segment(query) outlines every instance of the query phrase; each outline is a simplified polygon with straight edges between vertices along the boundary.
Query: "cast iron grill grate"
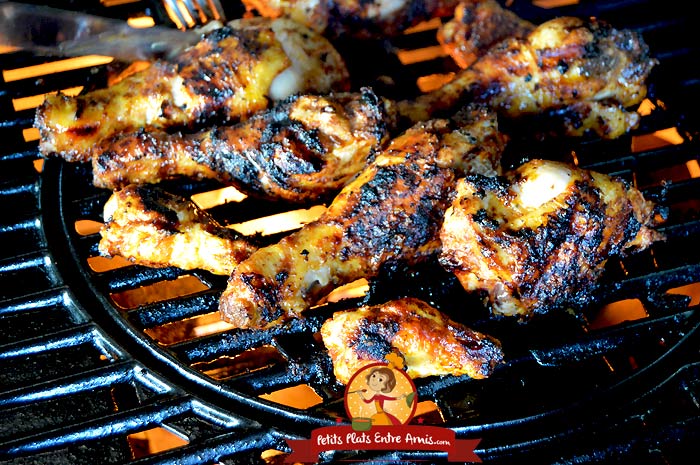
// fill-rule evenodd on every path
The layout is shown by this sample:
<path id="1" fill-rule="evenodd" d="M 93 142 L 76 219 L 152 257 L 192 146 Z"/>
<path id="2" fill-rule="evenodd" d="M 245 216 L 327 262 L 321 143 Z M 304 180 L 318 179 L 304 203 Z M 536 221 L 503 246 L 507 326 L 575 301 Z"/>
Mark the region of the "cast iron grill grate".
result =
<path id="1" fill-rule="evenodd" d="M 103 65 L 13 80 L 5 72 L 0 95 L 2 122 L 0 249 L 0 456 L 9 464 L 176 463 L 263 463 L 266 450 L 289 451 L 284 439 L 307 438 L 310 430 L 345 418 L 341 386 L 336 384 L 316 330 L 333 309 L 363 302 L 358 299 L 316 310 L 308 319 L 269 331 L 219 330 L 199 336 L 192 325 L 213 313 L 226 280 L 207 273 L 133 266 L 100 270 L 90 262 L 97 254 L 98 233 L 79 225 L 101 222 L 102 208 L 110 193 L 92 187 L 88 168 L 49 160 L 37 169 L 36 141 L 24 134 L 33 124 L 33 108 L 17 108 L 23 98 L 103 80 L 108 68 Z M 652 76 L 650 92 L 651 109 L 633 135 L 614 141 L 591 139 L 536 145 L 526 141 L 515 148 L 522 153 L 566 154 L 583 166 L 627 178 L 669 210 L 666 242 L 609 267 L 595 306 L 579 318 L 567 313 L 552 315 L 525 327 L 473 322 L 503 340 L 509 362 L 488 379 L 477 381 L 456 377 L 416 380 L 420 401 L 435 405 L 420 416 L 426 423 L 452 428 L 462 437 L 483 439 L 477 450 L 482 460 L 496 464 L 528 459 L 538 463 L 680 463 L 700 430 L 698 323 L 696 291 L 700 275 L 700 182 L 697 132 L 698 54 L 691 31 L 691 17 L 651 1 L 582 1 L 577 5 L 546 10 L 521 1 L 512 5 L 517 14 L 537 22 L 559 15 L 598 16 L 618 26 L 641 30 L 661 63 Z M 416 78 L 432 73 L 456 71 L 445 56 L 407 65 L 400 63 L 398 51 L 435 45 L 434 28 L 358 51 L 347 44 L 340 44 L 358 86 L 368 84 L 389 95 L 417 93 Z M 371 300 L 405 294 L 407 289 L 453 313 L 468 302 L 448 278 L 429 265 L 424 269 L 394 270 L 372 285 Z M 86 1 L 69 3 L 69 8 L 123 18 L 146 13 L 163 23 L 169 22 L 159 5 L 136 2 L 109 6 Z M 349 451 L 320 456 L 320 461 L 439 461 L 445 456 L 403 451 L 380 453 Z M 187 293 L 132 305 L 119 305 L 128 292 L 177 280 L 200 283 Z M 229 224 L 285 210 L 282 205 L 244 202 L 213 207 L 211 213 Z M 139 434 L 164 427 L 182 439 L 177 448 L 140 452 Z M 301 408 L 260 396 L 301 385 L 313 390 L 317 402 Z M 601 306 L 621 301 L 632 302 L 638 313 L 635 320 L 596 324 Z M 1 56 L 3 71 L 25 68 L 48 61 L 23 52 L 10 52 Z M 165 187 L 189 196 L 221 187 L 213 184 L 172 182 Z"/>

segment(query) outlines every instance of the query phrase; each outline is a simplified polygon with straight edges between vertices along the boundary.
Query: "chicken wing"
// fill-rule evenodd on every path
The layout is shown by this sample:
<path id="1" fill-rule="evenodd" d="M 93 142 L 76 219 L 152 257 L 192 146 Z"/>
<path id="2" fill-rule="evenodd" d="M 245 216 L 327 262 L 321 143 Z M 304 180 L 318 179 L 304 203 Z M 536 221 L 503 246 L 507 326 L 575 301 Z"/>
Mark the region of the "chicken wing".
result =
<path id="1" fill-rule="evenodd" d="M 462 0 L 455 8 L 454 17 L 440 26 L 437 35 L 438 41 L 459 67 L 466 68 L 500 41 L 512 37 L 525 37 L 535 28 L 534 24 L 519 17 L 512 11 L 502 7 L 496 0 Z"/>
<path id="2" fill-rule="evenodd" d="M 525 38 L 512 37 L 500 42 L 468 68 L 461 71 L 454 79 L 435 91 L 422 95 L 413 100 L 405 100 L 398 103 L 399 114 L 411 121 L 420 121 L 454 111 L 466 102 L 482 102 L 491 106 L 504 117 L 513 118 L 559 110 L 579 104 L 578 113 L 597 113 L 607 118 L 601 124 L 594 118 L 578 118 L 578 122 L 596 123 L 590 128 L 572 127 L 567 129 L 574 133 L 580 133 L 587 129 L 594 130 L 601 138 L 616 138 L 639 125 L 640 116 L 629 109 L 640 103 L 647 93 L 647 77 L 658 61 L 650 57 L 649 50 L 641 35 L 631 30 L 619 30 L 593 18 L 587 20 L 571 17 L 560 17 L 541 24 Z"/>
<path id="3" fill-rule="evenodd" d="M 337 312 L 322 325 L 320 332 L 333 364 L 334 374 L 339 382 L 346 385 L 356 371 L 369 364 L 384 361 L 386 354 L 397 352 L 404 359 L 407 373 L 412 378 L 447 375 L 459 376 L 466 375 L 472 378 L 480 379 L 488 377 L 504 359 L 499 341 L 451 320 L 435 308 L 416 298 L 404 298 L 374 306 L 366 306 L 353 310 Z"/>
<path id="4" fill-rule="evenodd" d="M 390 124 L 385 104 L 368 88 L 356 93 L 292 96 L 269 110 L 257 114 L 243 122 L 190 134 L 143 131 L 121 134 L 103 143 L 93 156 L 93 182 L 98 187 L 114 189 L 130 184 L 156 183 L 162 180 L 182 176 L 199 179 L 210 178 L 234 186 L 250 195 L 276 200 L 300 202 L 330 198 L 364 167 L 370 157 L 388 141 Z"/>
<path id="5" fill-rule="evenodd" d="M 155 267 L 174 266 L 187 270 L 202 269 L 221 275 L 230 275 L 237 264 L 252 254 L 258 248 L 250 239 L 222 226 L 204 211 L 198 208 L 193 202 L 162 190 L 155 186 L 143 187 L 131 185 L 113 193 L 104 208 L 105 223 L 100 231 L 101 238 L 97 248 L 103 256 L 120 256 L 138 264 Z"/>
<path id="6" fill-rule="evenodd" d="M 438 232 L 455 178 L 453 163 L 464 166 L 465 158 L 454 161 L 455 154 L 476 153 L 480 143 L 479 130 L 494 130 L 489 124 L 460 122 L 461 128 L 449 120 L 434 120 L 418 124 L 393 140 L 357 177 L 343 188 L 320 218 L 272 245 L 259 249 L 235 269 L 221 297 L 219 308 L 222 318 L 239 327 L 265 328 L 299 316 L 334 288 L 361 278 L 370 278 L 377 275 L 384 264 L 399 261 L 417 263 L 436 254 L 439 247 Z M 500 139 L 486 135 L 482 139 L 494 143 Z M 478 168 L 488 165 L 482 160 L 472 162 Z M 495 150 L 482 150 L 485 157 L 493 156 Z"/>
<path id="7" fill-rule="evenodd" d="M 397 36 L 408 28 L 421 22 L 437 17 L 451 17 L 458 0 L 343 0 L 329 1 L 307 0 L 242 0 L 249 12 L 271 18 L 288 17 L 330 38 L 378 39 Z"/>
<path id="8" fill-rule="evenodd" d="M 443 246 L 438 260 L 449 271 L 454 273 L 466 290 L 484 292 L 494 315 L 514 316 L 522 320 L 567 305 L 581 305 L 589 300 L 609 258 L 645 249 L 653 242 L 664 239 L 656 230 L 655 206 L 644 198 L 641 192 L 619 179 L 553 161 L 533 160 L 501 177 L 468 176 L 458 182 L 455 197 L 445 216 L 440 235 Z"/>
<path id="9" fill-rule="evenodd" d="M 92 148 L 105 138 L 124 131 L 178 128 L 190 128 L 213 121 L 236 121 L 268 107 L 271 100 L 280 100 L 296 92 L 327 92 L 332 90 L 345 91 L 349 89 L 349 76 L 342 58 L 327 40 L 305 27 L 286 19 L 272 20 L 257 18 L 246 20 L 237 20 L 203 35 L 202 40 L 184 51 L 175 62 L 156 61 L 145 69 L 107 88 L 94 90 L 72 98 L 62 93 L 47 96 L 36 112 L 35 125 L 40 131 L 39 149 L 44 156 L 57 155 L 69 161 L 90 161 Z"/>

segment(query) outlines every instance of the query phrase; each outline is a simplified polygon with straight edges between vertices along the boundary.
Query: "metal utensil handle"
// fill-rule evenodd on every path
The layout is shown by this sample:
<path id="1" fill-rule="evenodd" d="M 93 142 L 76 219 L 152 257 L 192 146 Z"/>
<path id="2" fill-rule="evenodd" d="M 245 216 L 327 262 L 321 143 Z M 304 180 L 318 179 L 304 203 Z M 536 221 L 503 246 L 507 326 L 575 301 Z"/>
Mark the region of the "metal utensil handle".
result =
<path id="1" fill-rule="evenodd" d="M 156 58 L 171 58 L 198 39 L 198 35 L 190 31 L 184 31 L 163 27 L 137 29 L 130 26 L 124 21 L 36 5 L 5 2 L 0 4 L 0 44 L 29 50 L 39 54 L 65 56 L 76 56 L 88 54 L 101 54 L 128 60 L 148 60 Z"/>

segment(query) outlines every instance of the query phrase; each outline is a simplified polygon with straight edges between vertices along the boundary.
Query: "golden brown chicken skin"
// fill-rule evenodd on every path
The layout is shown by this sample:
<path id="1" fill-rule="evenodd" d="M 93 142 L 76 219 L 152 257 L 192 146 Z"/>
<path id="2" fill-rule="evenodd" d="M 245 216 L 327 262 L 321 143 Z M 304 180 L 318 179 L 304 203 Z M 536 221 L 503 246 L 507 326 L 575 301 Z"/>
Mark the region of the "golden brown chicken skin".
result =
<path id="1" fill-rule="evenodd" d="M 305 0 L 242 0 L 249 12 L 271 18 L 288 17 L 330 38 L 378 39 L 397 36 L 410 27 L 427 20 L 438 17 L 447 17 L 452 15 L 458 0 L 335 0 L 331 1 Z"/>
<path id="2" fill-rule="evenodd" d="M 578 306 L 589 301 L 609 258 L 643 250 L 664 236 L 653 229 L 657 224 L 654 207 L 640 192 L 623 181 L 603 174 L 570 166 L 561 162 L 533 160 L 501 177 L 468 176 L 458 182 L 455 197 L 445 216 L 440 235 L 442 246 L 439 261 L 449 271 L 454 273 L 466 290 L 484 293 L 494 315 L 512 316 L 525 321 L 534 315 L 569 305 Z"/>
<path id="3" fill-rule="evenodd" d="M 198 179 L 214 179 L 257 197 L 292 202 L 301 202 L 330 198 L 364 167 L 370 157 L 389 140 L 388 114 L 383 102 L 368 88 L 359 92 L 324 95 L 297 95 L 236 125 L 222 126 L 191 134 L 156 132 L 123 133 L 102 144 L 93 157 L 93 178 L 95 186 L 113 189 L 129 184 L 157 183 L 163 180 L 183 176 Z"/>
<path id="4" fill-rule="evenodd" d="M 436 254 L 440 244 L 438 234 L 441 222 L 455 178 L 452 155 L 473 151 L 479 140 L 476 134 L 481 125 L 459 127 L 447 120 L 434 120 L 418 124 L 396 138 L 351 182 L 343 188 L 320 218 L 272 245 L 261 248 L 236 267 L 221 297 L 219 309 L 223 319 L 240 328 L 265 328 L 299 316 L 336 287 L 363 278 L 372 278 L 378 274 L 382 266 L 393 261 L 417 263 Z M 483 150 L 484 156 L 493 156 L 493 151 Z M 488 164 L 482 161 L 473 165 L 481 167 Z M 484 140 L 497 140 L 486 136 Z"/>
<path id="5" fill-rule="evenodd" d="M 257 248 L 252 241 L 223 226 L 189 200 L 164 191 L 154 186 L 143 187 L 131 185 L 114 192 L 104 207 L 104 224 L 100 231 L 101 238 L 97 248 L 103 256 L 121 256 L 137 264 L 154 267 L 175 266 L 186 270 L 203 269 L 219 275 L 230 275 L 237 264 L 252 254 Z"/>
<path id="6" fill-rule="evenodd" d="M 191 128 L 213 121 L 237 121 L 269 106 L 271 100 L 285 98 L 295 92 L 323 92 L 348 89 L 348 75 L 343 60 L 328 41 L 304 27 L 288 20 L 269 20 L 257 18 L 250 20 L 238 20 L 206 33 L 199 42 L 184 51 L 174 62 L 156 61 L 145 69 L 129 76 L 108 88 L 98 89 L 73 97 L 62 94 L 48 96 L 36 111 L 35 124 L 40 133 L 39 149 L 44 156 L 57 155 L 69 161 L 90 161 L 92 147 L 107 137 L 125 131 L 177 128 Z"/>
<path id="7" fill-rule="evenodd" d="M 404 359 L 407 374 L 412 378 L 447 375 L 458 376 L 466 375 L 472 378 L 481 379 L 488 377 L 504 359 L 500 341 L 453 321 L 435 308 L 416 298 L 404 298 L 373 306 L 366 306 L 353 310 L 337 312 L 322 325 L 320 332 L 325 346 L 332 361 L 335 377 L 340 383 L 347 384 L 356 371 L 367 365 L 384 361 L 387 354 L 397 353 Z"/>
<path id="8" fill-rule="evenodd" d="M 482 102 L 488 104 L 505 117 L 514 118 L 560 110 L 573 105 L 589 106 L 588 112 L 617 113 L 615 117 L 609 116 L 602 123 L 588 118 L 578 118 L 579 122 L 596 122 L 591 128 L 602 138 L 616 138 L 639 125 L 639 115 L 629 109 L 640 103 L 647 93 L 646 80 L 657 61 L 650 57 L 649 50 L 640 34 L 630 30 L 619 30 L 593 18 L 560 17 L 541 24 L 525 38 L 513 37 L 500 42 L 470 66 L 458 73 L 455 79 L 436 90 L 411 100 L 400 101 L 398 105 L 400 114 L 412 121 L 420 121 L 445 112 L 450 113 L 467 102 Z M 568 129 L 579 134 L 588 128 L 574 127 Z"/>
<path id="9" fill-rule="evenodd" d="M 535 28 L 534 24 L 519 17 L 512 11 L 502 7 L 496 0 L 462 0 L 455 8 L 454 17 L 440 26 L 437 35 L 438 41 L 459 67 L 466 68 L 500 41 L 510 37 L 525 37 Z"/>

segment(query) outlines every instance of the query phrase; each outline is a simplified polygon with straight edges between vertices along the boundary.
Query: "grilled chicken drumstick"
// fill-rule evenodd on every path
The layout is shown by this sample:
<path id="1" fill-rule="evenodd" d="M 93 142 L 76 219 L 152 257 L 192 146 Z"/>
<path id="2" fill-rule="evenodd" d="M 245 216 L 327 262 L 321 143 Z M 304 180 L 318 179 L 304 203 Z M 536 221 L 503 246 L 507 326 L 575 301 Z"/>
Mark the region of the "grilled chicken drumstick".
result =
<path id="1" fill-rule="evenodd" d="M 450 113 L 457 110 L 469 99 L 491 106 L 504 115 L 514 117 L 530 114 L 553 116 L 563 122 L 569 135 L 581 135 L 590 130 L 608 138 L 618 137 L 638 124 L 640 115 L 625 108 L 646 94 L 644 81 L 653 63 L 639 37 L 630 32 L 619 32 L 593 21 L 586 22 L 572 18 L 559 18 L 539 27 L 525 39 L 513 39 L 501 43 L 445 87 L 412 101 L 393 102 L 376 97 L 366 88 L 358 94 L 312 95 L 297 96 L 245 121 L 187 134 L 149 127 L 110 134 L 118 120 L 127 126 L 133 123 L 130 118 L 104 119 L 111 122 L 85 138 L 79 127 L 55 117 L 52 123 L 64 128 L 56 132 L 42 125 L 42 151 L 52 151 L 59 139 L 69 146 L 59 154 L 69 161 L 92 161 L 95 186 L 113 189 L 133 183 L 154 183 L 174 177 L 212 178 L 235 186 L 252 195 L 295 202 L 315 200 L 334 193 L 361 168 L 372 150 L 382 145 L 388 132 L 399 132 L 408 124 L 444 110 Z M 103 103 L 98 98 L 93 106 L 79 97 L 71 103 L 87 106 L 81 110 L 81 119 L 102 119 Z M 38 111 L 38 122 L 59 109 L 48 100 Z M 114 107 L 131 102 L 138 105 L 139 98 L 125 96 L 109 104 Z M 73 136 L 78 137 L 75 147 L 68 143 Z M 159 125 L 169 125 L 163 113 Z M 118 94 L 125 89 L 116 84 Z M 112 94 L 104 90 L 104 98 Z"/>
<path id="2" fill-rule="evenodd" d="M 404 359 L 408 376 L 412 378 L 446 375 L 460 376 L 464 375 L 478 379 L 487 378 L 504 358 L 499 341 L 451 320 L 445 315 L 423 301 L 415 298 L 404 298 L 374 306 L 366 306 L 354 310 L 337 312 L 323 324 L 320 330 L 323 342 L 332 361 L 336 379 L 346 385 L 354 373 L 369 364 L 384 361 L 387 354 L 397 352 Z"/>
<path id="3" fill-rule="evenodd" d="M 209 215 L 187 199 L 168 193 L 154 186 L 145 187 L 132 185 L 113 193 L 104 208 L 105 222 L 100 232 L 101 239 L 97 247 L 103 256 L 121 256 L 135 263 L 154 267 L 175 266 L 186 270 L 203 269 L 219 275 L 230 275 L 237 264 L 252 254 L 257 248 L 250 240 L 220 225 Z"/>
<path id="4" fill-rule="evenodd" d="M 402 260 L 416 264 L 429 256 L 434 256 L 439 246 L 438 232 L 455 178 L 454 164 L 464 165 L 470 158 L 477 169 L 487 166 L 490 174 L 498 167 L 498 158 L 491 165 L 479 156 L 492 157 L 500 152 L 494 149 L 484 150 L 481 140 L 493 143 L 503 142 L 499 137 L 478 132 L 496 130 L 486 112 L 474 112 L 472 116 L 481 116 L 487 121 L 461 122 L 461 126 L 447 120 L 435 120 L 418 124 L 393 140 L 356 178 L 344 187 L 321 217 L 282 239 L 278 243 L 259 249 L 235 269 L 221 297 L 219 308 L 222 318 L 240 328 L 265 328 L 296 317 L 336 287 L 359 279 L 375 277 L 384 263 Z"/>
<path id="5" fill-rule="evenodd" d="M 458 182 L 455 197 L 445 216 L 440 235 L 443 247 L 438 261 L 449 271 L 453 272 L 467 291 L 483 291 L 495 315 L 515 316 L 523 320 L 552 308 L 585 303 L 591 296 L 609 258 L 644 249 L 664 236 L 654 230 L 654 205 L 645 199 L 639 191 L 616 178 L 553 161 L 533 160 L 501 177 L 468 176 Z"/>
<path id="6" fill-rule="evenodd" d="M 162 180 L 182 176 L 214 179 L 257 197 L 295 202 L 330 198 L 366 165 L 368 158 L 388 140 L 388 114 L 383 102 L 368 88 L 356 93 L 292 96 L 269 110 L 258 113 L 239 124 L 219 127 L 191 134 L 169 134 L 163 131 L 124 133 L 104 142 L 95 152 L 93 159 L 93 181 L 97 187 L 116 189 L 128 184 L 156 183 Z"/>
<path id="7" fill-rule="evenodd" d="M 331 38 L 381 39 L 398 35 L 410 27 L 427 20 L 437 17 L 447 17 L 452 15 L 458 0 L 375 0 L 371 1 L 357 0 L 322 1 L 314 0 L 242 0 L 248 11 L 270 18 L 288 17 L 311 28 L 317 32 Z"/>
<path id="8" fill-rule="evenodd" d="M 203 35 L 202 40 L 183 52 L 176 62 L 156 61 L 147 68 L 107 88 L 99 89 L 74 97 L 63 94 L 48 96 L 36 112 L 35 125 L 40 131 L 40 151 L 44 156 L 57 155 L 69 161 L 90 161 L 92 147 L 105 138 L 124 131 L 178 128 L 190 128 L 212 121 L 236 121 L 268 107 L 271 100 L 278 100 L 297 92 L 313 92 L 344 91 L 349 89 L 349 76 L 342 58 L 327 40 L 305 27 L 287 19 L 273 20 L 256 18 L 236 20 Z"/>
<path id="9" fill-rule="evenodd" d="M 522 19 L 513 12 L 503 7 L 495 0 L 461 0 L 455 9 L 453 18 L 445 23 L 438 29 L 437 38 L 443 48 L 461 68 L 466 68 L 500 41 L 512 37 L 525 37 L 535 28 L 534 24 Z"/>
<path id="10" fill-rule="evenodd" d="M 596 131 L 601 138 L 616 138 L 638 125 L 640 118 L 637 112 L 627 110 L 640 103 L 647 93 L 646 81 L 651 70 L 657 61 L 650 57 L 648 47 L 638 33 L 630 30 L 619 30 L 593 18 L 587 20 L 571 17 L 560 17 L 541 24 L 525 38 L 512 37 L 500 42 L 469 67 L 459 72 L 455 78 L 440 88 L 411 100 L 405 100 L 398 103 L 399 114 L 411 121 L 421 121 L 446 113 L 451 113 L 468 101 L 486 103 L 505 117 L 512 118 L 557 111 L 566 113 L 569 134 L 578 135 L 589 129 Z M 581 125 L 586 123 L 593 125 L 589 128 Z"/>

